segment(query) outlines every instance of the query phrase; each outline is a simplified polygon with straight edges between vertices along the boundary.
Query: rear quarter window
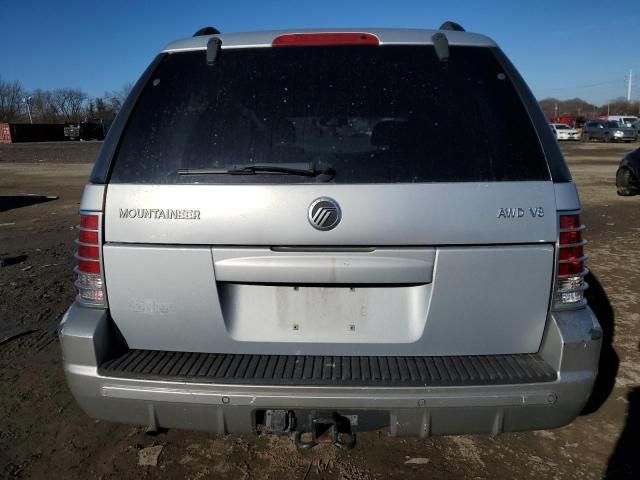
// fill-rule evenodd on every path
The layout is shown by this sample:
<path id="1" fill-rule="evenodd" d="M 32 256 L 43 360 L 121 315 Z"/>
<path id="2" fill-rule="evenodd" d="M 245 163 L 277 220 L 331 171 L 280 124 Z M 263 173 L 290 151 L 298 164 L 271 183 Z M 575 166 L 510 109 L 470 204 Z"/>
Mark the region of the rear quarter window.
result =
<path id="1" fill-rule="evenodd" d="M 321 168 L 332 167 L 336 172 L 333 183 L 396 183 L 549 180 L 549 172 L 537 134 L 515 88 L 489 48 L 452 46 L 447 64 L 439 61 L 432 46 L 348 47 L 306 47 L 221 50 L 215 65 L 207 66 L 204 51 L 173 53 L 163 60 L 143 90 L 121 138 L 111 176 L 113 183 L 294 183 L 316 182 L 313 177 L 274 175 L 178 175 L 178 169 L 222 169 L 241 164 L 275 164 L 307 162 Z"/>

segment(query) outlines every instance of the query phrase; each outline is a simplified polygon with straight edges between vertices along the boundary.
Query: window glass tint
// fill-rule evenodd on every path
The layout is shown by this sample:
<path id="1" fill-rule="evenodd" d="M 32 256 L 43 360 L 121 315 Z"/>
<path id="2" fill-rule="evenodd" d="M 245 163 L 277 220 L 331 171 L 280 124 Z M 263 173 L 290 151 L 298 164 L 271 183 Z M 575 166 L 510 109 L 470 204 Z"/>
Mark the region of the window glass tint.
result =
<path id="1" fill-rule="evenodd" d="M 517 93 L 488 48 L 451 46 L 449 63 L 439 62 L 432 46 L 399 46 L 359 47 L 307 47 L 222 50 L 214 66 L 207 66 L 204 51 L 170 54 L 159 67 L 140 97 L 121 140 L 111 179 L 115 182 L 157 183 L 252 183 L 317 182 L 317 178 L 276 174 L 178 176 L 178 169 L 222 169 L 244 164 L 311 164 L 318 169 L 332 167 L 336 172 L 332 183 L 365 183 L 533 180 L 549 179 L 548 169 L 535 131 Z"/>

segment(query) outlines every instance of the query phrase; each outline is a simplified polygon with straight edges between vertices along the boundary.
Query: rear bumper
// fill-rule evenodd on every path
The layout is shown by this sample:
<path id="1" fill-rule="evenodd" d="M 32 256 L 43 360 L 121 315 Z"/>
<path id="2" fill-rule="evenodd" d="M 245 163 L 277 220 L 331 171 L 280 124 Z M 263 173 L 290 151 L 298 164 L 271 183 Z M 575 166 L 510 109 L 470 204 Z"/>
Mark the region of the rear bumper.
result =
<path id="1" fill-rule="evenodd" d="M 103 311 L 73 305 L 64 316 L 60 332 L 67 382 L 78 403 L 90 416 L 112 421 L 168 428 L 181 428 L 219 432 L 250 432 L 256 430 L 256 412 L 267 409 L 284 409 L 294 411 L 299 418 L 318 412 L 337 412 L 343 415 L 359 415 L 361 419 L 355 429 L 364 430 L 388 426 L 392 434 L 421 436 L 472 433 L 493 433 L 558 427 L 569 423 L 579 414 L 591 393 L 597 369 L 602 333 L 597 321 L 590 309 L 554 313 L 549 320 L 539 354 L 557 373 L 556 381 L 520 384 L 413 387 L 259 385 L 204 383 L 101 376 L 98 367 L 108 356 L 118 340 L 107 314 Z"/>

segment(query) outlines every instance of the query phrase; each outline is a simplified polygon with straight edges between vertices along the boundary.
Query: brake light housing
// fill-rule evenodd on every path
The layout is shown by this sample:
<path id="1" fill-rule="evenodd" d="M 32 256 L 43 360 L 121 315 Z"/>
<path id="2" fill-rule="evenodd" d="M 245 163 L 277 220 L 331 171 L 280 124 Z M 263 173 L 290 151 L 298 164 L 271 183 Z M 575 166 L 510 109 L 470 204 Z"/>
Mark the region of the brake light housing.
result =
<path id="1" fill-rule="evenodd" d="M 81 212 L 78 228 L 78 236 L 75 241 L 77 248 L 75 255 L 76 263 L 74 270 L 76 274 L 75 286 L 77 290 L 76 300 L 83 305 L 99 308 L 106 308 L 106 298 L 102 265 L 101 250 L 102 237 L 101 232 L 101 214 Z"/>
<path id="2" fill-rule="evenodd" d="M 332 33 L 306 33 L 286 34 L 276 37 L 272 42 L 272 47 L 299 47 L 322 46 L 379 46 L 380 42 L 377 36 L 370 33 L 358 32 L 334 32 Z"/>
<path id="3" fill-rule="evenodd" d="M 555 288 L 553 303 L 555 309 L 582 308 L 587 304 L 583 294 L 588 287 L 584 279 L 589 270 L 584 266 L 587 257 L 584 252 L 584 247 L 587 243 L 582 237 L 585 226 L 581 224 L 579 213 L 559 214 L 559 232 L 557 246 L 557 262 Z"/>

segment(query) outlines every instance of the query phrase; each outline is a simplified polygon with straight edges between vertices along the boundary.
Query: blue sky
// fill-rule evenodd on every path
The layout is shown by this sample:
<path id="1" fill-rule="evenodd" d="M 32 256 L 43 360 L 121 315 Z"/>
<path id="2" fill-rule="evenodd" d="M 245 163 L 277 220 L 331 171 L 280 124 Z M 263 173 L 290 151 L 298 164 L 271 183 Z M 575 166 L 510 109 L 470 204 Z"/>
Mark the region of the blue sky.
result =
<path id="1" fill-rule="evenodd" d="M 201 26 L 212 25 L 224 32 L 280 28 L 368 26 L 433 28 L 448 19 L 460 22 L 467 30 L 487 34 L 497 41 L 523 75 L 538 97 L 556 96 L 563 99 L 577 95 L 599 104 L 626 94 L 625 76 L 631 67 L 635 72 L 633 98 L 640 99 L 640 0 L 617 0 L 610 2 L 587 0 L 523 1 L 517 0 L 397 1 L 277 1 L 182 1 L 60 0 L 54 1 L 0 0 L 0 37 L 3 43 L 0 58 L 0 76 L 5 80 L 19 80 L 27 89 L 69 87 L 79 87 L 94 96 L 136 80 L 155 54 L 172 40 L 190 35 Z"/>

